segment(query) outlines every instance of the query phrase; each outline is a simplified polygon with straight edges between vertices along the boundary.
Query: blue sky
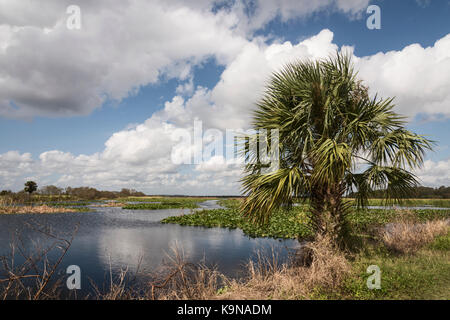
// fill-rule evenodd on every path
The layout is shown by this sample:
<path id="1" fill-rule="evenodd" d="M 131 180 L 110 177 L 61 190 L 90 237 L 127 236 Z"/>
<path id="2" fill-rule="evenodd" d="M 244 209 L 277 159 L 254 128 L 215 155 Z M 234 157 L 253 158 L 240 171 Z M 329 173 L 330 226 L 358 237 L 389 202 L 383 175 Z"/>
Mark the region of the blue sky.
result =
<path id="1" fill-rule="evenodd" d="M 333 35 L 330 41 L 322 32 L 324 52 L 333 47 L 352 46 L 356 57 L 363 58 L 361 77 L 373 85 L 372 89 L 388 95 L 399 95 L 399 110 L 410 117 L 408 128 L 438 142 L 435 152 L 427 154 L 428 167 L 440 168 L 439 174 L 433 174 L 425 169 L 422 173 L 426 185 L 450 184 L 450 150 L 449 146 L 450 108 L 449 66 L 450 54 L 442 59 L 447 43 L 434 47 L 436 42 L 450 34 L 450 0 L 420 1 L 411 0 L 351 1 L 349 6 L 330 0 L 328 6 L 302 9 L 294 4 L 263 4 L 255 0 L 256 12 L 239 11 L 238 1 L 229 5 L 227 10 L 215 7 L 206 0 L 193 5 L 185 1 L 173 1 L 174 7 L 167 8 L 156 0 L 154 4 L 142 4 L 144 12 L 151 9 L 163 16 L 168 14 L 167 25 L 161 25 L 160 36 L 152 28 L 141 25 L 146 17 L 131 17 L 136 8 L 121 8 L 129 11 L 109 34 L 107 26 L 115 12 L 104 0 L 92 6 L 80 1 L 83 25 L 80 30 L 66 30 L 64 23 L 67 18 L 64 5 L 51 1 L 35 13 L 38 17 L 24 18 L 29 10 L 5 3 L 0 16 L 0 44 L 7 48 L 0 52 L 1 65 L 6 71 L 0 74 L 0 82 L 8 84 L 0 93 L 0 156 L 5 174 L 0 168 L 0 187 L 19 189 L 26 178 L 35 178 L 43 183 L 63 186 L 92 184 L 103 189 L 133 187 L 152 193 L 178 193 L 187 187 L 194 193 L 237 193 L 236 175 L 228 176 L 232 169 L 223 166 L 220 177 L 226 180 L 208 186 L 211 175 L 219 169 L 205 170 L 192 166 L 183 168 L 163 165 L 164 149 L 136 140 L 139 125 L 151 135 L 163 123 L 186 126 L 182 114 L 170 115 L 166 105 L 171 102 L 186 113 L 186 119 L 198 117 L 212 127 L 222 118 L 224 122 L 222 129 L 235 125 L 229 113 L 220 114 L 233 100 L 220 90 L 228 88 L 230 97 L 243 93 L 233 91 L 230 74 L 251 50 L 250 43 L 263 53 L 270 46 L 288 42 L 293 46 L 318 35 L 325 29 Z M 420 95 L 422 70 L 416 74 L 405 66 L 399 68 L 409 74 L 417 104 L 409 107 L 410 100 L 394 81 L 391 85 L 377 74 L 377 67 L 411 57 L 411 67 L 418 63 L 417 59 L 427 59 L 428 70 L 445 74 L 426 88 L 427 94 Z M 194 30 L 199 36 L 192 40 L 194 48 L 186 48 L 181 35 L 172 30 L 169 9 L 186 16 L 186 37 L 191 37 Z M 366 26 L 368 4 L 377 4 L 381 9 L 381 30 L 369 30 Z M 160 158 L 133 153 L 140 161 L 132 159 L 119 143 L 137 144 L 133 150 L 142 150 L 142 146 L 161 151 Z M 94 166 L 117 161 L 117 166 L 93 170 Z M 146 168 L 150 166 L 156 169 L 140 174 L 136 163 Z M 67 172 L 63 169 L 75 162 L 79 171 Z M 22 171 L 13 175 L 6 167 L 15 165 Z M 235 114 L 246 113 L 242 106 L 233 106 Z M 410 53 L 403 49 L 413 44 L 420 44 Z M 380 53 L 393 52 L 377 60 L 372 57 Z M 433 91 L 441 93 L 437 103 L 432 96 Z M 192 85 L 182 93 L 179 86 L 185 84 Z M 295 54 L 296 50 L 287 48 L 287 55 Z M 207 30 L 210 23 L 217 36 Z M 118 170 L 117 178 L 111 175 L 111 170 Z M 126 44 L 137 34 L 135 42 Z M 47 157 L 41 156 L 50 151 L 54 152 Z M 147 119 L 153 119 L 150 124 L 145 124 Z M 436 56 L 442 60 L 432 62 Z M 189 182 L 198 179 L 198 183 Z"/>

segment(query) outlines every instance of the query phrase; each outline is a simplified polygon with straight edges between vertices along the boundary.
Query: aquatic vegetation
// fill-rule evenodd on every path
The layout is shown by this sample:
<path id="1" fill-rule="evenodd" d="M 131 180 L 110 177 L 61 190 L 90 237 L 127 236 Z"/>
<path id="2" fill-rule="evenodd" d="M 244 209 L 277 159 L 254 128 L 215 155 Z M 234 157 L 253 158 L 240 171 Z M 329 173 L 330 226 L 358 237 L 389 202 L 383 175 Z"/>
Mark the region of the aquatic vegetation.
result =
<path id="1" fill-rule="evenodd" d="M 128 204 L 122 207 L 123 209 L 130 210 L 156 210 L 185 208 L 190 209 L 198 208 L 198 205 L 196 203 L 184 202 L 169 202 L 165 203 L 148 203 L 132 204 Z"/>
<path id="2" fill-rule="evenodd" d="M 155 198 L 144 197 L 140 198 L 136 198 L 120 199 L 117 201 L 125 202 L 125 201 L 129 203 L 122 207 L 128 210 L 151 210 L 174 209 L 182 209 L 180 208 L 189 209 L 194 209 L 199 207 L 198 204 L 199 203 L 209 199 L 207 198 L 173 198 L 169 197 L 165 198 Z"/>
<path id="3" fill-rule="evenodd" d="M 170 217 L 162 220 L 162 223 L 174 223 L 187 226 L 219 227 L 233 229 L 239 228 L 247 235 L 253 237 L 292 238 L 312 236 L 312 234 L 306 224 L 306 216 L 303 212 L 299 212 L 295 210 L 285 212 L 277 211 L 271 217 L 268 224 L 262 225 L 258 225 L 254 224 L 242 217 L 238 210 L 228 209 L 217 209 L 213 210 L 205 210 L 186 215 L 175 217 Z"/>
<path id="4" fill-rule="evenodd" d="M 252 223 L 243 217 L 239 212 L 239 200 L 222 200 L 218 202 L 227 209 L 206 210 L 195 212 L 191 214 L 174 217 L 170 217 L 161 221 L 164 223 L 173 223 L 188 226 L 199 226 L 211 228 L 216 227 L 220 227 L 234 229 L 239 228 L 247 235 L 253 237 L 267 237 L 284 239 L 291 238 L 304 239 L 314 235 L 309 227 L 310 223 L 309 206 L 303 206 L 295 207 L 290 210 L 284 209 L 279 209 L 275 211 L 266 224 L 260 225 Z M 374 228 L 397 220 L 399 216 L 405 215 L 405 211 L 397 210 L 384 210 L 380 209 L 372 210 L 366 209 L 360 210 L 354 209 L 349 211 L 347 218 L 351 230 L 356 233 L 364 231 L 370 228 Z M 436 219 L 450 218 L 450 210 L 411 210 L 407 212 L 413 216 L 416 221 L 421 222 Z"/>

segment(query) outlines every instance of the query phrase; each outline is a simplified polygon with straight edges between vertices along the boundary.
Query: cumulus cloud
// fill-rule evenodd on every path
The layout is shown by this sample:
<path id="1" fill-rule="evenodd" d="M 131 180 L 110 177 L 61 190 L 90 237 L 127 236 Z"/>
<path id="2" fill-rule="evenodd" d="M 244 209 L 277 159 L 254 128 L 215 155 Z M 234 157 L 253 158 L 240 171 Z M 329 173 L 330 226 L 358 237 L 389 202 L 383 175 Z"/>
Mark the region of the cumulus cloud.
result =
<path id="1" fill-rule="evenodd" d="M 129 1 L 83 0 L 76 3 L 81 7 L 82 30 L 69 30 L 66 26 L 67 17 L 66 8 L 73 3 L 68 0 L 28 1 L 0 0 L 0 116 L 22 118 L 41 116 L 57 117 L 89 114 L 109 99 L 120 100 L 138 91 L 140 87 L 156 82 L 163 77 L 188 79 L 192 67 L 207 58 L 214 57 L 219 64 L 228 65 L 246 44 L 253 31 L 259 29 L 276 17 L 286 20 L 328 9 L 350 14 L 361 11 L 370 0 L 343 1 L 339 0 L 303 1 L 293 0 L 263 1 L 253 1 L 250 9 L 247 1 L 151 1 L 137 0 Z M 187 87 L 179 87 L 180 92 L 193 90 L 189 83 Z"/>
<path id="2" fill-rule="evenodd" d="M 33 164 L 32 155 L 29 153 L 25 153 L 21 154 L 17 151 L 10 151 L 0 155 L 0 182 L 4 187 L 8 187 L 15 186 L 18 178 L 33 171 Z"/>
<path id="3" fill-rule="evenodd" d="M 195 10 L 188 6 L 183 6 L 173 1 L 119 1 L 114 6 L 102 0 L 94 5 L 89 1 L 79 3 L 82 10 L 82 30 L 67 30 L 65 9 L 69 1 L 54 1 L 51 10 L 41 10 L 37 1 L 31 2 L 34 10 L 30 10 L 37 18 L 23 21 L 14 19 L 16 8 L 28 14 L 23 5 L 8 5 L 17 1 L 3 2 L 5 21 L 11 25 L 3 26 L 0 33 L 1 48 L 0 55 L 0 116 L 15 117 L 87 115 L 108 99 L 120 100 L 137 91 L 140 86 L 157 82 L 162 76 L 184 79 L 190 74 L 190 67 L 213 55 L 219 63 L 228 63 L 246 42 L 244 38 L 235 34 L 231 27 L 234 22 L 223 15 L 204 10 Z"/>
<path id="4" fill-rule="evenodd" d="M 399 51 L 392 51 L 358 59 L 356 65 L 359 70 L 359 76 L 368 84 L 372 91 L 384 96 L 396 97 L 395 102 L 397 106 L 397 111 L 411 117 L 421 114 L 431 117 L 439 115 L 450 117 L 450 75 L 450 33 L 430 47 L 424 48 L 418 44 L 412 44 Z"/>
<path id="5" fill-rule="evenodd" d="M 450 186 L 450 159 L 440 161 L 433 161 L 429 160 L 425 161 L 422 169 L 418 170 L 417 174 L 420 180 L 424 185 L 437 187 L 442 186 Z"/>

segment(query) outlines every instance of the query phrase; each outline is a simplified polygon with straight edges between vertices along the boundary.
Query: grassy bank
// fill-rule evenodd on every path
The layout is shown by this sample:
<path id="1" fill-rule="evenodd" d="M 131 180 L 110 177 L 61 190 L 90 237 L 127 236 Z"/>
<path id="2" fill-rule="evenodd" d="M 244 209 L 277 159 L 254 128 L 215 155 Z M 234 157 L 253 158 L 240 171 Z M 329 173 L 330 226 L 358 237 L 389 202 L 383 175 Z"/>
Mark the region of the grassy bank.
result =
<path id="1" fill-rule="evenodd" d="M 74 196 L 64 195 L 44 195 L 34 194 L 32 195 L 20 193 L 21 194 L 16 194 L 6 195 L 0 196 L 0 202 L 11 201 L 22 204 L 39 204 L 48 203 L 69 202 L 77 202 L 83 200 Z"/>
<path id="2" fill-rule="evenodd" d="M 5 214 L 48 214 L 65 213 L 84 212 L 88 212 L 93 211 L 89 208 L 81 207 L 74 207 L 72 208 L 60 206 L 36 205 L 38 206 L 4 206 L 0 207 L 0 215 Z"/>
<path id="3" fill-rule="evenodd" d="M 424 246 L 412 254 L 398 254 L 379 244 L 366 247 L 364 252 L 357 255 L 352 262 L 352 271 L 339 290 L 334 292 L 322 288 L 315 293 L 312 298 L 325 299 L 361 299 L 366 300 L 378 299 L 387 300 L 404 299 L 408 300 L 421 299 L 450 299 L 450 232 L 445 235 L 440 236 L 430 243 Z M 378 265 L 382 273 L 381 290 L 369 290 L 366 283 L 369 275 L 366 270 L 369 265 Z"/>
<path id="4" fill-rule="evenodd" d="M 90 204 L 90 202 L 76 201 L 66 201 L 62 202 L 56 201 L 40 202 L 36 201 L 31 203 L 24 203 L 15 201 L 13 198 L 7 197 L 2 197 L 0 200 L 0 214 L 47 214 L 60 213 L 83 212 L 88 212 L 92 210 L 86 206 Z"/>

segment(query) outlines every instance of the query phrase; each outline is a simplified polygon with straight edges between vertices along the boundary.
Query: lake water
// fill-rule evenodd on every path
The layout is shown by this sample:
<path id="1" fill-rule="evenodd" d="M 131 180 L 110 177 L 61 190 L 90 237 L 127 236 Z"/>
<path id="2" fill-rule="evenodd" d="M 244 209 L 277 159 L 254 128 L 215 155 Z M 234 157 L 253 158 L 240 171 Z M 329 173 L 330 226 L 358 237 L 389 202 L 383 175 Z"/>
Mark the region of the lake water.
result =
<path id="1" fill-rule="evenodd" d="M 218 270 L 229 276 L 238 277 L 243 264 L 255 256 L 257 249 L 269 252 L 273 249 L 279 253 L 281 259 L 286 259 L 290 250 L 299 245 L 296 240 L 253 239 L 244 235 L 241 230 L 231 230 L 220 228 L 189 227 L 172 224 L 160 224 L 161 220 L 167 217 L 190 213 L 190 210 L 173 209 L 165 210 L 127 210 L 112 208 L 95 208 L 97 212 L 38 215 L 0 215 L 0 256 L 8 253 L 10 249 L 9 244 L 14 233 L 20 234 L 25 250 L 33 251 L 38 246 L 45 247 L 54 241 L 32 229 L 39 225 L 51 228 L 52 233 L 67 237 L 79 223 L 79 228 L 71 247 L 61 266 L 61 274 L 70 265 L 77 265 L 81 268 L 82 278 L 82 291 L 86 293 L 91 290 L 90 279 L 99 286 L 103 285 L 111 269 L 115 274 L 122 268 L 128 267 L 131 272 L 135 271 L 140 262 L 141 271 L 152 271 L 159 267 L 173 246 L 177 246 L 184 251 L 185 258 L 192 262 L 200 262 L 204 257 L 209 265 L 217 264 Z M 210 200 L 203 203 L 202 207 L 208 209 L 217 208 L 217 201 Z M 50 258 L 56 258 L 54 253 Z"/>

